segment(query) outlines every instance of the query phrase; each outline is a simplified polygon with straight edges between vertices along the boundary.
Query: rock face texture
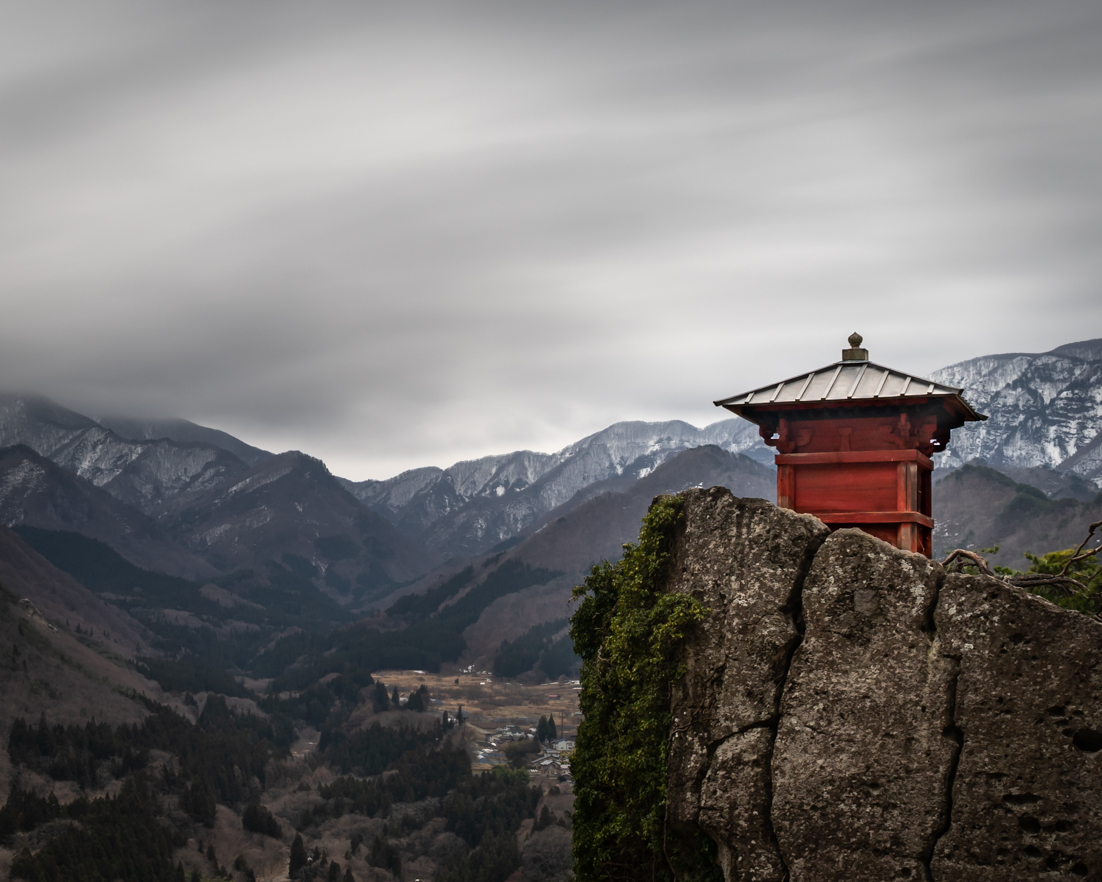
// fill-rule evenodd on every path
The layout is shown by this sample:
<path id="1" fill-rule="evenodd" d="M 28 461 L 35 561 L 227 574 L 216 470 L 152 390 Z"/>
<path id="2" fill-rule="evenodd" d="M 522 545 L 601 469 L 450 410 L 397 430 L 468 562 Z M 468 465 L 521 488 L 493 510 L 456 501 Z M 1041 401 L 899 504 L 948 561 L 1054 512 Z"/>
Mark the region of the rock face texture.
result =
<path id="1" fill-rule="evenodd" d="M 1066 611 L 993 579 L 950 574 L 944 581 L 934 621 L 943 641 L 942 652 L 959 659 L 954 721 L 961 734 L 962 746 L 952 796 L 951 822 L 935 848 L 932 866 L 934 879 L 1004 880 L 1035 879 L 1048 874 L 1069 878 L 1102 879 L 1102 639 L 1102 626 L 1085 616 Z"/>
<path id="2" fill-rule="evenodd" d="M 773 766 L 773 820 L 783 856 L 794 878 L 811 880 L 923 878 L 923 869 L 945 820 L 947 787 L 958 746 L 952 734 L 952 684 L 956 663 L 941 654 L 932 619 L 942 568 L 920 555 L 903 553 L 855 529 L 831 535 L 816 556 L 802 591 L 806 635 L 795 656 L 784 689 Z"/>
<path id="3" fill-rule="evenodd" d="M 746 882 L 910 879 L 931 882 L 1035 879 L 1044 874 L 1102 880 L 1102 624 L 992 579 L 946 574 L 936 562 L 894 548 L 857 530 L 828 531 L 817 519 L 784 511 L 760 500 L 742 500 L 719 488 L 685 493 L 685 515 L 672 560 L 670 591 L 692 594 L 714 611 L 685 649 L 689 672 L 672 694 L 668 824 L 677 831 L 702 830 L 715 840 L 725 879 Z"/>
<path id="4" fill-rule="evenodd" d="M 686 650 L 690 674 L 673 692 L 668 821 L 683 830 L 697 824 L 719 844 L 719 858 L 729 879 L 781 879 L 784 871 L 766 807 L 770 799 L 770 767 L 781 696 L 793 650 L 798 643 L 799 592 L 815 553 L 830 531 L 815 518 L 782 510 L 761 499 L 739 499 L 723 488 L 686 492 L 684 525 L 672 563 L 671 591 L 691 594 L 716 613 L 701 625 L 699 635 Z"/>

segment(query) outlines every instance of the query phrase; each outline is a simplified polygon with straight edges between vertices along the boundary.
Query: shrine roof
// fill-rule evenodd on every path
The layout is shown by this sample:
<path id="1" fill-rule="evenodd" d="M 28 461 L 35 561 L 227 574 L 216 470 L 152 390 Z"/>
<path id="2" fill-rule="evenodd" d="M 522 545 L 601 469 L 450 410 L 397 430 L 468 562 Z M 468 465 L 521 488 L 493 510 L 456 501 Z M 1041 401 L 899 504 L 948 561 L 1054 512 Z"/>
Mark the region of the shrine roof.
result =
<path id="1" fill-rule="evenodd" d="M 743 409 L 750 411 L 797 404 L 821 406 L 825 402 L 836 402 L 841 406 L 891 402 L 906 403 L 910 400 L 945 398 L 965 421 L 988 419 L 979 413 L 962 397 L 962 390 L 867 361 L 867 356 L 862 359 L 849 357 L 825 367 L 747 392 L 713 402 L 717 405 L 744 416 Z M 866 354 L 867 350 L 851 349 L 846 352 Z"/>

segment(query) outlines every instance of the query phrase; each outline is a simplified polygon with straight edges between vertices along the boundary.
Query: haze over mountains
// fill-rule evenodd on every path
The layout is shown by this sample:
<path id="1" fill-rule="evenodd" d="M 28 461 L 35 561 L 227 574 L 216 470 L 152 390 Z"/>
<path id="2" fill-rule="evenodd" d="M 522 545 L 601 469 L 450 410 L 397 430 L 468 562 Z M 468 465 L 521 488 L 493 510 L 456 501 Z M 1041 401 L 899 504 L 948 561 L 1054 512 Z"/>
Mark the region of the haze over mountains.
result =
<path id="1" fill-rule="evenodd" d="M 518 451 L 440 467 L 418 468 L 385 480 L 349 481 L 332 475 L 322 462 L 297 451 L 273 455 L 230 436 L 183 420 L 90 419 L 38 396 L 0 395 L 0 519 L 10 526 L 72 532 L 101 541 L 136 566 L 190 579 L 216 580 L 228 596 L 264 606 L 263 596 L 318 598 L 317 613 L 338 623 L 357 610 L 385 609 L 404 595 L 432 590 L 473 561 L 480 570 L 463 592 L 483 583 L 508 562 L 553 573 L 554 591 L 563 598 L 591 564 L 618 554 L 621 544 L 632 539 L 652 496 L 700 485 L 724 484 L 739 495 L 775 498 L 772 457 L 749 422 L 728 418 L 701 429 L 679 421 L 618 423 L 553 453 Z M 942 369 L 932 379 L 963 387 L 967 398 L 991 419 L 956 432 L 948 452 L 937 457 L 936 548 L 1003 543 L 998 561 L 1022 566 L 1021 552 L 1073 544 L 1096 513 L 1095 499 L 1102 484 L 1102 339 L 1062 346 L 1048 353 L 984 356 Z M 487 601 L 486 616 L 504 624 L 500 608 L 504 597 Z M 536 624 L 522 614 L 505 632 Z M 485 663 L 492 645 L 470 650 Z M 986 462 L 963 470 L 959 466 L 979 458 Z"/>
<path id="2" fill-rule="evenodd" d="M 0 513 L 6 523 L 75 531 L 106 542 L 137 565 L 192 577 L 248 567 L 295 566 L 328 593 L 347 602 L 410 580 L 447 558 L 480 554 L 520 536 L 555 508 L 565 511 L 585 501 L 595 487 L 622 489 L 650 474 L 673 455 L 713 442 L 730 452 L 746 448 L 756 435 L 750 424 L 728 419 L 701 431 L 683 422 L 618 424 L 553 454 L 518 452 L 440 468 L 419 469 L 385 481 L 350 482 L 334 478 L 321 462 L 296 452 L 272 456 L 220 433 L 180 421 L 109 421 L 132 437 L 125 437 L 95 421 L 39 397 L 7 395 L 0 400 L 0 445 L 9 446 L 0 493 Z M 226 447 L 243 448 L 256 463 L 251 467 Z M 180 433 L 180 437 L 149 438 L 155 428 Z M 154 550 L 144 554 L 133 548 L 135 534 Z"/>
<path id="3" fill-rule="evenodd" d="M 187 420 L 177 419 L 141 420 L 122 417 L 100 417 L 95 420 L 122 438 L 133 441 L 146 441 L 165 438 L 178 442 L 188 442 L 214 446 L 229 451 L 251 467 L 273 456 L 270 452 L 248 445 L 226 432 L 198 425 Z"/>
<path id="4" fill-rule="evenodd" d="M 321 461 L 297 450 L 271 455 L 228 435 L 180 420 L 91 419 L 36 396 L 0 396 L 0 605 L 0 733 L 27 732 L 35 719 L 49 720 L 54 743 L 43 757 L 0 751 L 0 794 L 40 782 L 74 798 L 127 766 L 125 747 L 100 763 L 66 764 L 64 723 L 81 739 L 91 721 L 129 724 L 115 738 L 171 729 L 173 737 L 156 743 L 186 775 L 177 779 L 154 773 L 165 798 L 145 812 L 154 832 L 168 822 L 218 848 L 217 857 L 242 853 L 247 801 L 259 798 L 278 813 L 268 834 L 245 833 L 254 865 L 282 873 L 292 833 L 317 837 L 351 818 L 340 799 L 330 819 L 316 774 L 353 773 L 356 787 L 395 782 L 410 738 L 434 742 L 407 771 L 438 782 L 436 741 L 446 744 L 440 700 L 426 695 L 419 712 L 378 679 L 438 672 L 459 688 L 521 690 L 557 679 L 579 670 L 568 631 L 572 591 L 596 562 L 618 558 L 656 495 L 720 485 L 743 497 L 776 498 L 772 454 L 749 422 L 727 418 L 701 430 L 681 421 L 618 423 L 551 454 L 521 451 L 407 472 L 386 480 L 352 482 L 332 475 Z M 969 399 L 992 418 L 971 432 L 958 432 L 934 475 L 935 556 L 955 547 L 986 549 L 991 562 L 1025 569 L 1025 554 L 1075 546 L 1102 513 L 1098 452 L 1102 435 L 1098 340 L 1037 355 L 989 356 L 946 368 L 937 378 L 962 384 Z M 32 823 L 0 849 L 0 876 L 27 842 L 45 853 L 69 828 Z M 377 833 L 359 878 L 381 878 L 388 822 L 364 808 Z M 424 797 L 395 783 L 393 810 Z M 422 829 L 401 838 L 403 854 L 421 854 Z M 336 853 L 353 862 L 349 827 L 342 827 Z M 197 737 L 209 746 L 200 763 L 191 753 Z M 240 776 L 235 763 L 254 755 L 252 770 Z M 263 769 L 277 770 L 257 791 Z M 218 862 L 199 856 L 211 875 Z M 175 852 L 195 861 L 195 848 Z M 51 741 L 35 729 L 34 744 Z M 467 753 L 457 757 L 470 777 Z"/>

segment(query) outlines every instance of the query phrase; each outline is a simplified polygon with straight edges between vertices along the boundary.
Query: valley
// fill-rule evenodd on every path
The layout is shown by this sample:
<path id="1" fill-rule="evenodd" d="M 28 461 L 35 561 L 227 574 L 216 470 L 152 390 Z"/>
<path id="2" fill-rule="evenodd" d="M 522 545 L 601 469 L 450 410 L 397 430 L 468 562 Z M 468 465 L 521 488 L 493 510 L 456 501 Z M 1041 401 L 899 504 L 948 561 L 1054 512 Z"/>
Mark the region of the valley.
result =
<path id="1" fill-rule="evenodd" d="M 0 735 L 0 792 L 14 808 L 0 812 L 0 874 L 20 865 L 26 878 L 64 878 L 81 861 L 79 828 L 149 847 L 128 847 L 153 880 L 284 879 L 301 846 L 303 878 L 501 882 L 520 866 L 529 882 L 542 882 L 569 852 L 569 747 L 579 724 L 578 660 L 568 633 L 572 592 L 595 564 L 620 557 L 655 497 L 695 487 L 725 486 L 739 497 L 776 498 L 772 454 L 749 423 L 732 418 L 701 429 L 682 422 L 618 423 L 551 454 L 520 451 L 368 481 L 347 481 L 304 452 L 271 453 L 185 420 L 92 419 L 35 396 L 0 395 Z M 957 547 L 987 550 L 991 564 L 1025 570 L 1026 556 L 1074 546 L 1102 515 L 1102 405 L 1098 404 L 1102 341 L 1086 341 L 1044 353 L 986 356 L 938 371 L 939 381 L 959 383 L 989 421 L 967 428 L 935 462 L 935 556 Z"/>

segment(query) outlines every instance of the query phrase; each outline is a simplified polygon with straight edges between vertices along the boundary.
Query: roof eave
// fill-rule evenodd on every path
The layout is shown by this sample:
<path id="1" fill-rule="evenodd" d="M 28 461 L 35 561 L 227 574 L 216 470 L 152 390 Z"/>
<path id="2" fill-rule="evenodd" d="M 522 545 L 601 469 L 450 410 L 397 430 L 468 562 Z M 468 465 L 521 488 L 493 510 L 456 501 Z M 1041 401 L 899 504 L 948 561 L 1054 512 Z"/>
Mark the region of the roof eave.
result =
<path id="1" fill-rule="evenodd" d="M 728 404 L 732 399 L 713 402 L 750 422 L 759 423 L 751 414 L 787 411 L 809 411 L 831 409 L 843 409 L 863 407 L 914 406 L 936 401 L 943 404 L 964 422 L 975 421 L 986 421 L 989 417 L 978 412 L 958 393 L 946 394 L 934 394 L 874 399 L 818 399 L 811 401 L 747 403 Z M 736 401 L 746 396 L 735 396 Z"/>

